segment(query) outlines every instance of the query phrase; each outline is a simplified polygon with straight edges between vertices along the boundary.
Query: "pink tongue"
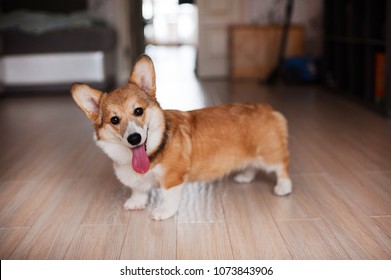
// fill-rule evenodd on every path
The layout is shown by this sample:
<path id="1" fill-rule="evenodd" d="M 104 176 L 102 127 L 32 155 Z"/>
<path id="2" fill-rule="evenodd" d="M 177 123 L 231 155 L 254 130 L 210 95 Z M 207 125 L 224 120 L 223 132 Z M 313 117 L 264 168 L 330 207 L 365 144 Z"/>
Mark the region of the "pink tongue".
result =
<path id="1" fill-rule="evenodd" d="M 141 145 L 137 147 L 132 149 L 133 156 L 132 159 L 132 164 L 135 171 L 142 174 L 148 171 L 150 166 L 150 164 L 149 159 L 145 150 L 145 146 L 143 145 Z"/>

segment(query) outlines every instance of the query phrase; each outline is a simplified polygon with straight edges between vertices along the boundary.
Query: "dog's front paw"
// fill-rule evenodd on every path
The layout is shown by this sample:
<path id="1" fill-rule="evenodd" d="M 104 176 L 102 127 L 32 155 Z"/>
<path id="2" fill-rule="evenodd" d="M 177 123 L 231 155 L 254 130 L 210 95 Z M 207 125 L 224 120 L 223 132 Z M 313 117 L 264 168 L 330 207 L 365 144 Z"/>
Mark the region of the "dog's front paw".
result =
<path id="1" fill-rule="evenodd" d="M 278 196 L 284 196 L 290 194 L 292 191 L 292 183 L 290 179 L 279 179 L 277 184 L 274 188 L 274 193 Z"/>
<path id="2" fill-rule="evenodd" d="M 157 221 L 164 220 L 168 219 L 172 217 L 176 214 L 177 210 L 178 209 L 163 207 L 158 207 L 154 209 L 151 215 L 151 217 L 152 219 Z"/>
<path id="3" fill-rule="evenodd" d="M 181 195 L 182 185 L 181 185 L 167 189 L 162 188 L 161 193 L 161 198 L 160 202 L 157 207 L 153 210 L 151 215 L 152 219 L 157 220 L 164 220 L 172 217 L 175 215 L 179 208 L 180 201 Z"/>
<path id="4" fill-rule="evenodd" d="M 125 202 L 124 207 L 127 210 L 141 210 L 145 209 L 148 199 L 148 194 L 144 193 L 133 193 L 131 197 Z"/>

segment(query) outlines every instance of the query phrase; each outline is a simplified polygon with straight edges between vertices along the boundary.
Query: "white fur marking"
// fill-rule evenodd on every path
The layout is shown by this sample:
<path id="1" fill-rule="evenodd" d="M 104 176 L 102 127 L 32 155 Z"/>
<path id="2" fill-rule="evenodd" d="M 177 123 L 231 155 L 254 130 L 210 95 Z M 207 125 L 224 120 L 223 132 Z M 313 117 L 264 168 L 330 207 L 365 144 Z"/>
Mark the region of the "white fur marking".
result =
<path id="1" fill-rule="evenodd" d="M 124 145 L 123 144 L 105 141 L 96 140 L 96 136 L 93 138 L 95 139 L 98 146 L 116 163 L 120 165 L 131 164 L 132 160 L 132 154 L 131 150 Z"/>
<path id="2" fill-rule="evenodd" d="M 254 178 L 256 174 L 256 170 L 249 168 L 235 175 L 234 180 L 238 183 L 250 183 Z"/>
<path id="3" fill-rule="evenodd" d="M 283 196 L 291 193 L 292 191 L 292 183 L 290 179 L 288 178 L 279 178 L 278 177 L 277 184 L 274 188 L 274 193 L 279 196 Z"/>
<path id="4" fill-rule="evenodd" d="M 159 204 L 153 211 L 151 216 L 155 220 L 164 220 L 170 218 L 175 215 L 178 210 L 180 203 L 183 184 L 173 187 L 167 190 L 162 188 L 161 191 L 161 196 Z"/>
<path id="5" fill-rule="evenodd" d="M 148 201 L 148 193 L 144 192 L 141 192 L 134 189 L 132 189 L 132 194 L 130 198 L 125 202 L 124 207 L 125 209 L 130 210 L 141 210 L 145 209 L 145 207 Z"/>
<path id="6" fill-rule="evenodd" d="M 147 118 L 146 125 L 148 125 L 148 131 L 147 148 L 147 152 L 149 152 L 153 151 L 158 148 L 162 140 L 163 132 L 164 134 L 163 123 L 162 121 L 164 118 L 163 114 L 160 109 L 156 108 L 148 108 L 147 111 Z M 146 126 L 144 129 L 147 130 Z"/>

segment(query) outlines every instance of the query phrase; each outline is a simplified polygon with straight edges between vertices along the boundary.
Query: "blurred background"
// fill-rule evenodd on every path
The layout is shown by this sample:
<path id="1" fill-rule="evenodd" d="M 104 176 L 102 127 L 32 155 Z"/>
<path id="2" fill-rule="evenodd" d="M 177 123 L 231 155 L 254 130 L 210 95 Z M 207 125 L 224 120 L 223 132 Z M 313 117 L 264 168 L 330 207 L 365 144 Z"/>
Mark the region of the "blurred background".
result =
<path id="1" fill-rule="evenodd" d="M 285 1 L 255 0 L 241 1 L 227 0 L 223 1 L 139 0 L 130 1 L 124 0 L 106 1 L 108 0 L 55 1 L 1 0 L 2 19 L 1 23 L 2 37 L 3 82 L 5 86 L 44 85 L 45 76 L 53 75 L 58 66 L 59 75 L 70 75 L 68 80 L 83 78 L 83 67 L 90 63 L 96 73 L 95 81 L 114 79 L 114 83 L 121 84 L 126 81 L 131 66 L 136 57 L 145 51 L 147 45 L 176 47 L 186 45 L 198 50 L 198 75 L 204 78 L 229 77 L 229 39 L 230 27 L 234 25 L 271 25 L 283 23 Z M 321 51 L 322 0 L 311 1 L 297 1 L 292 22 L 300 24 L 308 36 L 299 38 L 305 40 L 305 49 L 301 50 L 303 54 L 319 55 Z M 49 54 L 57 63 L 62 59 L 70 64 L 69 57 L 76 66 L 69 65 L 74 77 L 67 73 L 66 65 L 51 66 L 49 72 L 36 66 L 22 71 L 7 68 L 13 66 L 26 66 L 30 63 L 37 64 L 45 63 Z M 63 76 L 56 81 L 54 76 L 48 83 L 59 83 L 67 78 Z M 250 49 L 256 47 L 257 42 L 249 42 L 250 55 L 254 56 Z M 100 53 L 104 56 L 91 57 L 92 53 Z M 99 74 L 95 66 L 103 67 Z M 72 55 L 84 55 L 83 59 Z M 265 45 L 271 43 L 263 40 Z M 93 78 L 85 77 L 86 81 Z M 81 69 L 77 74 L 75 69 Z"/>
<path id="2" fill-rule="evenodd" d="M 391 9 L 387 1 L 353 0 L 298 0 L 294 1 L 284 0 L 146 0 L 62 0 L 58 1 L 40 0 L 1 0 L 0 41 L 0 92 L 10 95 L 19 92 L 46 92 L 68 90 L 71 83 L 76 81 L 89 83 L 106 91 L 125 84 L 134 61 L 142 53 L 146 52 L 153 56 L 158 51 L 157 61 L 169 55 L 173 56 L 168 61 L 187 61 L 185 68 L 177 71 L 188 73 L 201 80 L 225 79 L 231 81 L 248 81 L 263 82 L 279 66 L 282 81 L 289 84 L 317 83 L 341 94 L 349 96 L 383 113 L 389 112 L 391 107 L 387 92 L 386 72 L 387 26 L 387 11 Z M 287 38 L 283 51 L 283 61 L 279 64 L 282 42 L 283 27 L 286 22 L 288 4 L 293 4 Z"/>

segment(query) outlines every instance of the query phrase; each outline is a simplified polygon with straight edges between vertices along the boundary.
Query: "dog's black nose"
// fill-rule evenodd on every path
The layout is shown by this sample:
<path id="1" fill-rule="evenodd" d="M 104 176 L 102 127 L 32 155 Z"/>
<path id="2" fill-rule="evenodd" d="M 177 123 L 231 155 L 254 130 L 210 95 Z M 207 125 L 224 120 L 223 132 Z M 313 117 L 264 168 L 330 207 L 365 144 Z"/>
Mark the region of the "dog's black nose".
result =
<path id="1" fill-rule="evenodd" d="M 134 134 L 129 135 L 127 139 L 128 143 L 130 143 L 132 145 L 138 145 L 141 141 L 142 138 L 140 134 L 136 133 L 132 133 Z"/>

